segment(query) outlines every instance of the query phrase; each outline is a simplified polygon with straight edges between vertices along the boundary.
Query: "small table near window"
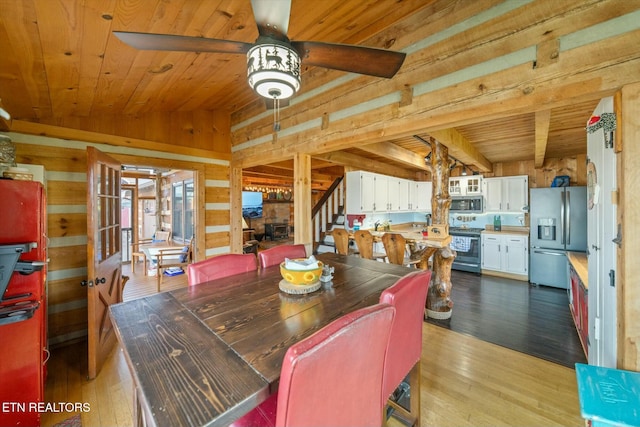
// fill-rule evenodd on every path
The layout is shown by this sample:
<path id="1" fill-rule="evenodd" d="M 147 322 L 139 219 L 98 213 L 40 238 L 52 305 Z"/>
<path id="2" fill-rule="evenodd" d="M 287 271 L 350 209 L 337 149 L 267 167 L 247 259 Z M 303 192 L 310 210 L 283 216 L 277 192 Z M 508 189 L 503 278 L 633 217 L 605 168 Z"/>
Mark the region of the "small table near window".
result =
<path id="1" fill-rule="evenodd" d="M 272 241 L 278 239 L 289 238 L 289 223 L 265 223 L 265 238 L 267 237 L 271 238 Z"/>

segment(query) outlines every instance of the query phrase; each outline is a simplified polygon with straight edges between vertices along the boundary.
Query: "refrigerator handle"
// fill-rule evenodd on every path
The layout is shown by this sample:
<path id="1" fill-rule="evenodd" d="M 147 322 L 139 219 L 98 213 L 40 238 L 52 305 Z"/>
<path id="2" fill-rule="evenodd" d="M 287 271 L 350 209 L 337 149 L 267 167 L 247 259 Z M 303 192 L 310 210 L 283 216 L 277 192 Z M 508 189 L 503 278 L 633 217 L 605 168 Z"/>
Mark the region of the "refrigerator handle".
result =
<path id="1" fill-rule="evenodd" d="M 560 193 L 561 199 L 560 226 L 560 230 L 561 242 L 564 246 L 565 242 L 565 231 L 564 227 L 565 221 L 565 207 L 566 203 L 565 196 L 565 192 L 564 190 Z"/>
<path id="2" fill-rule="evenodd" d="M 570 192 L 566 190 L 566 219 L 565 223 L 566 227 L 566 244 L 569 245 L 571 244 L 570 239 L 571 231 L 570 233 L 571 223 L 570 219 L 571 217 L 571 211 Z"/>

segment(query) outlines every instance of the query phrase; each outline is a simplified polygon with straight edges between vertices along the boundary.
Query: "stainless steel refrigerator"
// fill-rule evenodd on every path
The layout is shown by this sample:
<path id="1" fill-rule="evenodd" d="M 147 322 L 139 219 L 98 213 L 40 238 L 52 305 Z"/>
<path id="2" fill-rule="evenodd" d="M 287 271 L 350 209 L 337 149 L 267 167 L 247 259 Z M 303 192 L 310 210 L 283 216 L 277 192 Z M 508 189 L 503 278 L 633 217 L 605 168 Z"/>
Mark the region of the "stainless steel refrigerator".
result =
<path id="1" fill-rule="evenodd" d="M 550 286 L 566 289 L 568 285 L 568 261 L 566 255 L 567 251 L 586 252 L 587 246 L 587 212 L 586 187 L 577 187 L 534 188 L 530 189 L 530 282 L 534 284 Z"/>

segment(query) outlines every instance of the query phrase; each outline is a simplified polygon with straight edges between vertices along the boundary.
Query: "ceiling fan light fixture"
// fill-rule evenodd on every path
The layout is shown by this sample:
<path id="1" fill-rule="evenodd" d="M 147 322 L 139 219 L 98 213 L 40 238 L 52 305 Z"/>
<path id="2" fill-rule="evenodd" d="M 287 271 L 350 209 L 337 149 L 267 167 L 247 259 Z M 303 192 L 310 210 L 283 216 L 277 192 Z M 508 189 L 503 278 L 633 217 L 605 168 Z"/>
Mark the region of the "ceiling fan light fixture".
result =
<path id="1" fill-rule="evenodd" d="M 287 99 L 296 94 L 300 87 L 300 57 L 295 50 L 285 45 L 276 43 L 262 43 L 254 46 L 247 53 L 247 76 L 250 87 L 258 94 L 264 98 L 282 100 Z"/>

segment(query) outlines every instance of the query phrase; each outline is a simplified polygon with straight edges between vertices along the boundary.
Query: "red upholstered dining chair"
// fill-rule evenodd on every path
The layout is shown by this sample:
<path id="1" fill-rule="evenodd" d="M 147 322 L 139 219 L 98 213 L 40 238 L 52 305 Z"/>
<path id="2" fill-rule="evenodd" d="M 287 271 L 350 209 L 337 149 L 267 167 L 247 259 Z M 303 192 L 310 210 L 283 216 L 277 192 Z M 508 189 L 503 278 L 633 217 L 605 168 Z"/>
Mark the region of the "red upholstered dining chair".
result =
<path id="1" fill-rule="evenodd" d="M 391 399 L 386 402 L 392 411 L 385 411 L 385 422 L 387 413 L 398 412 L 402 419 L 410 421 L 412 426 L 418 426 L 420 422 L 420 361 L 422 349 L 422 327 L 428 288 L 431 278 L 431 270 L 421 270 L 400 278 L 394 285 L 382 292 L 379 302 L 389 304 L 396 308 L 396 313 L 389 341 L 389 347 L 385 364 L 383 384 L 383 398 L 388 399 L 398 388 L 400 392 L 406 391 L 406 387 L 399 387 L 409 374 L 409 392 L 410 399 L 409 408 L 405 408 Z"/>
<path id="2" fill-rule="evenodd" d="M 344 315 L 307 338 L 291 346 L 286 353 L 282 364 L 279 390 L 262 404 L 234 423 L 232 427 L 259 426 L 349 426 L 380 426 L 382 422 L 382 410 L 385 400 L 382 396 L 382 377 L 384 361 L 395 310 L 387 304 L 376 304 Z"/>
<path id="3" fill-rule="evenodd" d="M 286 244 L 273 247 L 259 252 L 258 257 L 261 268 L 265 268 L 270 266 L 279 264 L 287 258 L 291 259 L 298 258 L 306 258 L 306 250 L 304 245 L 300 244 Z"/>
<path id="4" fill-rule="evenodd" d="M 225 277 L 250 271 L 257 270 L 257 260 L 255 254 L 223 254 L 199 262 L 193 263 L 188 265 L 188 285 L 190 286 Z"/>

